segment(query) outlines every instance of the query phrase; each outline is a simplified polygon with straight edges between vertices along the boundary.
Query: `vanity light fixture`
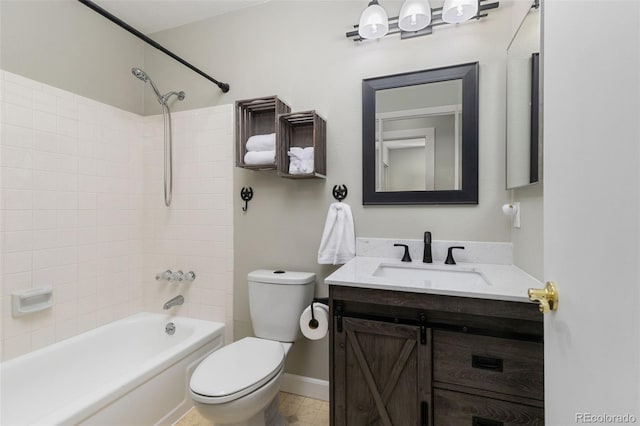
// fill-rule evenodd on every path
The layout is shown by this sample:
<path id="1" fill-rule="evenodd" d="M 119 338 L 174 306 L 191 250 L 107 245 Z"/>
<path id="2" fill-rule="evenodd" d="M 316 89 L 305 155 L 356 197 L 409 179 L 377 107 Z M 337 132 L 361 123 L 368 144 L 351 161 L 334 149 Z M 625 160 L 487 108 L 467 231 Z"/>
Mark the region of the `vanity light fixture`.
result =
<path id="1" fill-rule="evenodd" d="M 383 37 L 386 35 L 389 29 L 389 22 L 387 13 L 384 8 L 379 5 L 378 0 L 371 0 L 367 8 L 362 12 L 358 27 L 358 32 L 359 36 L 365 39 L 375 39 Z"/>
<path id="2" fill-rule="evenodd" d="M 431 9 L 429 0 L 406 0 L 401 7 L 398 22 L 398 27 L 403 31 L 411 31 L 413 32 L 421 30 L 427 27 L 431 22 Z"/>
<path id="3" fill-rule="evenodd" d="M 488 2 L 491 0 L 445 0 L 442 7 L 430 8 L 430 0 L 405 0 L 400 10 L 399 16 L 389 17 L 384 9 L 377 0 L 371 0 L 367 7 L 362 13 L 358 25 L 354 25 L 354 30 L 346 33 L 346 37 L 358 42 L 368 39 L 376 39 L 384 37 L 385 35 L 400 34 L 401 39 L 411 38 L 431 34 L 433 27 L 437 26 L 463 22 L 474 18 L 478 20 L 488 16 L 487 10 L 499 8 L 499 2 Z"/>
<path id="4" fill-rule="evenodd" d="M 445 0 L 442 10 L 442 21 L 449 23 L 459 23 L 470 19 L 475 16 L 478 12 L 479 5 L 477 0 Z"/>

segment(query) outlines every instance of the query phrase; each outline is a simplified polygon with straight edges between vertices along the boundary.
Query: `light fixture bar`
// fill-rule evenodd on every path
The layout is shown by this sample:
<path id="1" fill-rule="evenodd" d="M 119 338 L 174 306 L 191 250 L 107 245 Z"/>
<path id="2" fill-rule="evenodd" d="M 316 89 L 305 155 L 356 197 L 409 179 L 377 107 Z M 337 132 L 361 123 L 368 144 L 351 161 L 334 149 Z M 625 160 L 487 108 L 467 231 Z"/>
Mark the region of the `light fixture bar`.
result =
<path id="1" fill-rule="evenodd" d="M 432 27 L 444 25 L 453 25 L 446 22 L 442 21 L 441 17 L 442 13 L 442 7 L 432 9 L 432 20 L 431 24 L 422 30 L 414 32 L 406 32 L 399 29 L 398 24 L 399 16 L 389 17 L 389 31 L 386 36 L 401 33 L 401 39 L 406 39 L 432 34 Z M 477 15 L 471 18 L 477 20 L 488 16 L 488 13 L 481 13 L 490 10 L 499 8 L 499 2 L 487 3 L 482 3 L 487 0 L 480 0 L 480 4 Z M 353 38 L 354 43 L 366 40 L 360 37 L 357 29 L 358 25 L 357 24 L 353 26 L 355 30 L 346 33 L 346 38 Z"/>

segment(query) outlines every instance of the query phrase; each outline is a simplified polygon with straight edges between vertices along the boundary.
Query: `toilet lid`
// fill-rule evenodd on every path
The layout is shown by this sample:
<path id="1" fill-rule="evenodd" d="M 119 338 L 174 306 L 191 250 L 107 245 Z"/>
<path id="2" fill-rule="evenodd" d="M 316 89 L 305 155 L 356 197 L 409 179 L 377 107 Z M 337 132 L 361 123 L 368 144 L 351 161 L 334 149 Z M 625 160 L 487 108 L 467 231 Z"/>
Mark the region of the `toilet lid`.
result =
<path id="1" fill-rule="evenodd" d="M 285 353 L 283 345 L 279 342 L 251 337 L 247 337 L 224 347 L 214 352 L 199 364 L 191 377 L 190 388 L 192 392 L 207 399 L 208 403 L 220 403 L 232 401 L 250 393 L 259 388 L 273 378 L 284 366 Z"/>

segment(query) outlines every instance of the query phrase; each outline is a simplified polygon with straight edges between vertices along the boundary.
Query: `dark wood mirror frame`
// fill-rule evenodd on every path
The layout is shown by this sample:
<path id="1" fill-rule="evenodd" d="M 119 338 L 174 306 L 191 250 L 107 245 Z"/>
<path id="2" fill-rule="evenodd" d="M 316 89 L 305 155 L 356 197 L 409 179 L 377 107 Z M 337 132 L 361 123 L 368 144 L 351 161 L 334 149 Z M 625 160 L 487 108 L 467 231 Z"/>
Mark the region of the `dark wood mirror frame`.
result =
<path id="1" fill-rule="evenodd" d="M 478 204 L 478 112 L 479 108 L 478 97 L 478 62 L 367 79 L 362 82 L 363 122 L 363 205 L 424 204 Z M 376 91 L 380 90 L 453 80 L 462 79 L 461 162 L 462 186 L 461 190 L 411 191 L 377 192 L 375 185 L 375 137 Z"/>

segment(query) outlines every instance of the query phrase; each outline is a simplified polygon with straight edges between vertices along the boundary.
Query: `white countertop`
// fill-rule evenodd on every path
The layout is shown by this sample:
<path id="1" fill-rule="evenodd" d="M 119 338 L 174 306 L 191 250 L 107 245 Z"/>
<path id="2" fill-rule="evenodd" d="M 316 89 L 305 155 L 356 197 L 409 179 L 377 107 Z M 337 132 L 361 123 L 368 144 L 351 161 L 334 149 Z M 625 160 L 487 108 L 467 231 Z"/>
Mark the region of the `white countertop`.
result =
<path id="1" fill-rule="evenodd" d="M 544 287 L 542 283 L 514 265 L 494 264 L 468 263 L 457 262 L 457 265 L 448 265 L 440 263 L 426 264 L 418 260 L 410 263 L 388 258 L 357 256 L 324 279 L 326 284 L 353 287 L 411 292 L 499 300 L 522 302 L 529 302 L 527 294 L 528 288 L 540 288 Z M 381 263 L 387 265 L 410 266 L 418 268 L 470 272 L 480 273 L 489 285 L 473 286 L 452 286 L 448 288 L 435 288 L 425 281 L 374 276 L 373 274 Z"/>

